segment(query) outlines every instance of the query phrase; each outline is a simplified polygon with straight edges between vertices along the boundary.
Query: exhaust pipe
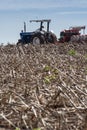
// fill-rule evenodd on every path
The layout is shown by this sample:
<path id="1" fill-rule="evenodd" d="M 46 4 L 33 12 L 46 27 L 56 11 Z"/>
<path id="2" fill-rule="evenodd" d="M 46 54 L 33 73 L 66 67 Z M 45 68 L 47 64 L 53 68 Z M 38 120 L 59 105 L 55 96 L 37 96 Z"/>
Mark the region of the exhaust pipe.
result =
<path id="1" fill-rule="evenodd" d="M 24 32 L 26 32 L 26 23 L 24 21 Z"/>

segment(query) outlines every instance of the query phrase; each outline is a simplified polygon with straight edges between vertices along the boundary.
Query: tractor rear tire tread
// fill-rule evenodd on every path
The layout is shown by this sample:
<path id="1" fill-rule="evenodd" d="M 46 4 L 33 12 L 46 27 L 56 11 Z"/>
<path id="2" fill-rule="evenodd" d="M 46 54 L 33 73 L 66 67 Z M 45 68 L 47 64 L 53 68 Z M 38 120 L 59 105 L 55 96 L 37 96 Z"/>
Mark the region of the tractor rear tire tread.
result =
<path id="1" fill-rule="evenodd" d="M 49 32 L 51 39 L 49 39 L 51 40 L 47 39 L 47 43 L 51 43 L 56 44 L 57 42 L 57 38 L 55 34 L 51 32 Z"/>
<path id="2" fill-rule="evenodd" d="M 33 43 L 34 38 L 38 39 L 39 41 L 40 39 L 40 43 L 38 44 L 44 44 L 45 43 L 45 39 L 43 35 L 37 34 L 33 36 L 32 35 L 31 42 L 32 44 L 36 44 L 37 43 Z"/>

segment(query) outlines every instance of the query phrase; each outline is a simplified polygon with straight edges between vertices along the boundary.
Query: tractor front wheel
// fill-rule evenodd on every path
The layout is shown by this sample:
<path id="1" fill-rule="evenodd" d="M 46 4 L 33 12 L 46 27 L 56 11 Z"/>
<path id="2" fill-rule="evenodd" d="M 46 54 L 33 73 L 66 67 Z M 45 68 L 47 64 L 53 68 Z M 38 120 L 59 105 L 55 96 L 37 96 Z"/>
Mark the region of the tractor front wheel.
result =
<path id="1" fill-rule="evenodd" d="M 20 38 L 17 43 L 18 47 L 20 45 L 22 45 L 22 40 Z"/>

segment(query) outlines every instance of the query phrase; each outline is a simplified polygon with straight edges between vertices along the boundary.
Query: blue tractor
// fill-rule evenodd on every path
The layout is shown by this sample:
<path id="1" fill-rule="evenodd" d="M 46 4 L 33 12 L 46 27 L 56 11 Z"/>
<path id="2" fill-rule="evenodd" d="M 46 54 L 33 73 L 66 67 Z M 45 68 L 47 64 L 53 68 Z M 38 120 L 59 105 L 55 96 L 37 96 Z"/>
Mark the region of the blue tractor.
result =
<path id="1" fill-rule="evenodd" d="M 49 25 L 51 21 L 50 19 L 45 19 L 47 20 L 43 19 L 45 20 L 30 20 L 30 22 L 39 22 L 40 24 L 39 30 L 38 28 L 36 31 L 30 32 L 26 32 L 26 24 L 24 21 L 24 30 L 22 30 L 20 34 L 20 38 L 17 43 L 17 45 L 22 44 L 22 45 L 32 43 L 33 44 L 37 44 L 52 43 L 56 43 L 57 42 L 57 38 L 55 34 L 53 32 L 49 31 Z M 44 23 L 48 23 L 46 24 L 46 28 L 45 30 L 43 25 Z"/>

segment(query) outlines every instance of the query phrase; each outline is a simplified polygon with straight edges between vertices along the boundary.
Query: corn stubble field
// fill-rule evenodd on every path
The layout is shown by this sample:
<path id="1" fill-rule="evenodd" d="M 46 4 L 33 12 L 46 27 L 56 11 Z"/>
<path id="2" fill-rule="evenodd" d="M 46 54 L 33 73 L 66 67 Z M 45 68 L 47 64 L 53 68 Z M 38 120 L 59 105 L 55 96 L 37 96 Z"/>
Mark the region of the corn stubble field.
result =
<path id="1" fill-rule="evenodd" d="M 73 43 L 71 44 L 67 43 L 56 45 L 51 44 L 43 45 L 32 45 L 18 46 L 9 44 L 4 46 L 5 45 L 0 45 L 0 130 L 5 130 L 5 128 L 9 130 L 87 130 L 87 43 Z"/>

